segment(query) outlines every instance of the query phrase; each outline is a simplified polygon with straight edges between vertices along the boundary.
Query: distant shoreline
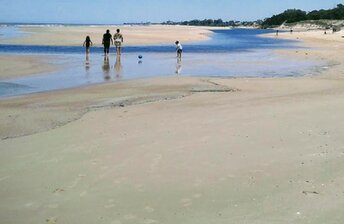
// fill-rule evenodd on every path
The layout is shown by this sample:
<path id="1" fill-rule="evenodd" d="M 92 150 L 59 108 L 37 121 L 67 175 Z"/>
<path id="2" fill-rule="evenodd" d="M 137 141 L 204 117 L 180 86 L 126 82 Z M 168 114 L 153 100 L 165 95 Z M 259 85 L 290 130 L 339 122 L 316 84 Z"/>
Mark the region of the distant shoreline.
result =
<path id="1" fill-rule="evenodd" d="M 101 46 L 101 38 L 107 28 L 113 33 L 118 27 L 124 35 L 124 43 L 126 46 L 133 45 L 148 45 L 173 44 L 177 39 L 183 43 L 191 43 L 191 42 L 208 40 L 210 35 L 215 28 L 209 27 L 180 26 L 162 25 L 151 25 L 147 26 L 139 25 L 75 25 L 39 24 L 31 25 L 25 24 L 12 24 L 11 27 L 19 28 L 19 31 L 29 34 L 23 37 L 8 39 L 0 39 L 0 44 L 28 45 L 73 46 L 82 46 L 85 36 L 90 36 L 95 46 Z"/>

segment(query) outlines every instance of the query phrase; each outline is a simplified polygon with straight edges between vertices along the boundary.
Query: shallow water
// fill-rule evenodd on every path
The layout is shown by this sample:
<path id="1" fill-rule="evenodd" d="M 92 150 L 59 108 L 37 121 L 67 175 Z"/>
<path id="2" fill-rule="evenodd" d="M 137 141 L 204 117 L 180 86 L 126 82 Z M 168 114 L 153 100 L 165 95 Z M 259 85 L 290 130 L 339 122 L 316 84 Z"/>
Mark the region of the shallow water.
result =
<path id="1" fill-rule="evenodd" d="M 0 25 L 0 38 L 3 39 L 7 39 L 18 38 L 23 37 L 29 35 L 29 33 L 24 32 L 20 31 L 18 27 L 12 26 L 6 26 L 2 25 L 1 27 Z"/>
<path id="2" fill-rule="evenodd" d="M 294 47 L 295 42 L 280 40 L 276 38 L 262 38 L 255 35 L 270 32 L 265 30 L 239 30 L 226 30 L 216 31 L 211 40 L 204 42 L 184 45 L 183 59 L 179 61 L 175 58 L 174 46 L 141 46 L 125 47 L 124 52 L 120 58 L 112 53 L 108 58 L 103 56 L 100 48 L 92 48 L 92 52 L 88 57 L 84 55 L 84 49 L 80 47 L 25 46 L 0 45 L 0 52 L 14 54 L 42 54 L 51 57 L 57 54 L 56 60 L 50 63 L 63 65 L 64 69 L 62 71 L 9 80 L 0 80 L 0 96 L 4 97 L 69 88 L 86 85 L 100 83 L 160 76 L 210 76 L 233 77 L 273 77 L 298 76 L 310 73 L 319 67 L 319 63 L 314 61 L 286 59 L 273 53 L 272 49 L 289 48 Z M 138 59 L 138 55 L 143 55 L 142 61 Z"/>

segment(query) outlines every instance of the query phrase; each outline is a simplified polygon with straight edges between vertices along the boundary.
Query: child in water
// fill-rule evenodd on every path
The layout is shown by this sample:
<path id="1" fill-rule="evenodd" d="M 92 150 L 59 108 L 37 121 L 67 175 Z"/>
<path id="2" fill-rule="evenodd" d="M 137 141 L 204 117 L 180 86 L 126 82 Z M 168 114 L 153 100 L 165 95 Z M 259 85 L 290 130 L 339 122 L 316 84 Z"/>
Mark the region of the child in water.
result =
<path id="1" fill-rule="evenodd" d="M 89 54 L 90 52 L 90 46 L 92 46 L 92 42 L 89 36 L 87 36 L 85 42 L 84 40 L 83 46 L 86 47 L 86 54 Z"/>
<path id="2" fill-rule="evenodd" d="M 176 44 L 177 58 L 180 59 L 181 59 L 182 55 L 183 48 L 182 47 L 182 46 L 179 41 L 176 41 L 175 44 Z"/>

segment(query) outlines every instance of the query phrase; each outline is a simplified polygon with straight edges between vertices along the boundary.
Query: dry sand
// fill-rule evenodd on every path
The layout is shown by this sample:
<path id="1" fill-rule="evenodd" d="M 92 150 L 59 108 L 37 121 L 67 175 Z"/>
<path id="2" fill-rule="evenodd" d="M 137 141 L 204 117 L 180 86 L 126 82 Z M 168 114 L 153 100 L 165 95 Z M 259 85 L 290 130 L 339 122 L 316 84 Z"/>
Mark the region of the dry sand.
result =
<path id="1" fill-rule="evenodd" d="M 82 46 L 86 36 L 89 35 L 92 41 L 95 46 L 101 46 L 103 33 L 109 28 L 113 35 L 119 27 L 124 37 L 124 45 L 172 44 L 172 46 L 177 39 L 183 43 L 207 40 L 212 33 L 209 27 L 177 26 L 169 26 L 155 25 L 153 26 L 103 26 L 87 27 L 83 26 L 79 27 L 75 26 L 59 27 L 45 27 L 33 26 L 21 27 L 20 30 L 29 34 L 21 38 L 7 39 L 0 40 L 0 44 L 11 44 L 34 45 L 74 46 Z"/>
<path id="2" fill-rule="evenodd" d="M 198 223 L 287 223 L 338 224 L 343 222 L 344 190 L 344 125 L 344 67 L 343 42 L 305 36 L 301 39 L 319 49 L 285 50 L 281 53 L 289 57 L 311 57 L 331 61 L 332 66 L 316 76 L 293 78 L 246 79 L 194 78 L 179 77 L 154 79 L 87 87 L 65 91 L 12 98 L 0 101 L 1 113 L 1 128 L 0 187 L 0 223 L 147 223 Z M 13 136 L 31 134 L 22 138 Z"/>

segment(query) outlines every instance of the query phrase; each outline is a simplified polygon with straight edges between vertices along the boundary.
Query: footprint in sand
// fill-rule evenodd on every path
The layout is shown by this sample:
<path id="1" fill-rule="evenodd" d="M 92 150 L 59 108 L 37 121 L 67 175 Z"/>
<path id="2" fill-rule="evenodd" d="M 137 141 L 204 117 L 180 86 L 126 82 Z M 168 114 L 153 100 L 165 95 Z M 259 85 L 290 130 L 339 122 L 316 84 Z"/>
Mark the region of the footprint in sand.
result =
<path id="1" fill-rule="evenodd" d="M 70 186 L 67 187 L 72 188 L 76 187 L 80 180 L 80 178 L 78 178 L 74 180 Z"/>
<path id="2" fill-rule="evenodd" d="M 33 202 L 29 202 L 25 204 L 25 207 L 31 207 L 35 204 Z"/>
<path id="3" fill-rule="evenodd" d="M 191 199 L 187 198 L 183 198 L 185 199 L 181 199 L 180 202 L 182 203 L 186 203 L 191 202 Z"/>
<path id="4" fill-rule="evenodd" d="M 180 201 L 183 207 L 188 207 L 192 205 L 192 200 L 188 198 L 187 198 L 180 200 Z"/>
<path id="5" fill-rule="evenodd" d="M 200 179 L 195 181 L 194 181 L 193 185 L 194 187 L 198 187 L 202 185 L 204 181 Z"/>
<path id="6" fill-rule="evenodd" d="M 151 219 L 147 219 L 142 222 L 144 224 L 151 224 L 160 223 L 156 220 Z"/>
<path id="7" fill-rule="evenodd" d="M 155 157 L 152 162 L 150 166 L 150 170 L 153 171 L 155 171 L 158 167 L 162 158 L 162 155 L 160 154 L 156 154 Z"/>
<path id="8" fill-rule="evenodd" d="M 138 192 L 144 192 L 145 190 L 144 191 L 144 186 L 142 185 L 137 185 L 136 188 Z"/>
<path id="9" fill-rule="evenodd" d="M 113 199 L 109 199 L 107 202 L 109 203 L 106 205 L 103 206 L 108 209 L 111 208 L 115 207 L 114 201 L 116 200 Z"/>
<path id="10" fill-rule="evenodd" d="M 145 209 L 146 212 L 151 213 L 155 211 L 155 209 L 149 206 L 146 206 Z"/>
<path id="11" fill-rule="evenodd" d="M 117 180 L 113 181 L 114 186 L 115 185 L 118 185 L 122 183 L 122 181 L 120 180 Z"/>
<path id="12" fill-rule="evenodd" d="M 193 198 L 199 198 L 203 195 L 199 194 L 195 194 L 194 193 Z"/>
<path id="13" fill-rule="evenodd" d="M 60 193 L 65 191 L 65 190 L 61 188 L 58 188 L 54 190 L 53 193 L 56 194 Z"/>
<path id="14" fill-rule="evenodd" d="M 9 178 L 11 176 L 4 176 L 6 177 L 1 177 L 0 180 L 0 182 L 5 180 Z"/>
<path id="15" fill-rule="evenodd" d="M 79 194 L 81 196 L 79 197 L 84 197 L 87 193 L 87 191 L 84 191 Z"/>
<path id="16" fill-rule="evenodd" d="M 192 204 L 192 202 L 187 203 L 183 204 L 183 207 L 190 207 Z"/>
<path id="17" fill-rule="evenodd" d="M 112 224 L 121 224 L 123 223 L 119 220 L 115 220 L 110 223 Z"/>
<path id="18" fill-rule="evenodd" d="M 218 182 L 222 182 L 226 181 L 226 178 L 224 177 L 222 177 L 218 179 Z"/>
<path id="19" fill-rule="evenodd" d="M 57 222 L 57 218 L 56 217 L 53 217 L 46 219 L 46 223 L 49 224 L 56 224 Z"/>
<path id="20" fill-rule="evenodd" d="M 112 208 L 116 206 L 113 204 L 109 204 L 107 205 L 106 205 L 103 207 L 107 209 Z"/>
<path id="21" fill-rule="evenodd" d="M 58 204 L 51 204 L 47 206 L 48 208 L 55 209 L 59 207 Z"/>
<path id="22" fill-rule="evenodd" d="M 126 220 L 132 220 L 136 219 L 136 216 L 131 214 L 127 214 L 126 216 L 125 214 L 123 218 Z"/>

